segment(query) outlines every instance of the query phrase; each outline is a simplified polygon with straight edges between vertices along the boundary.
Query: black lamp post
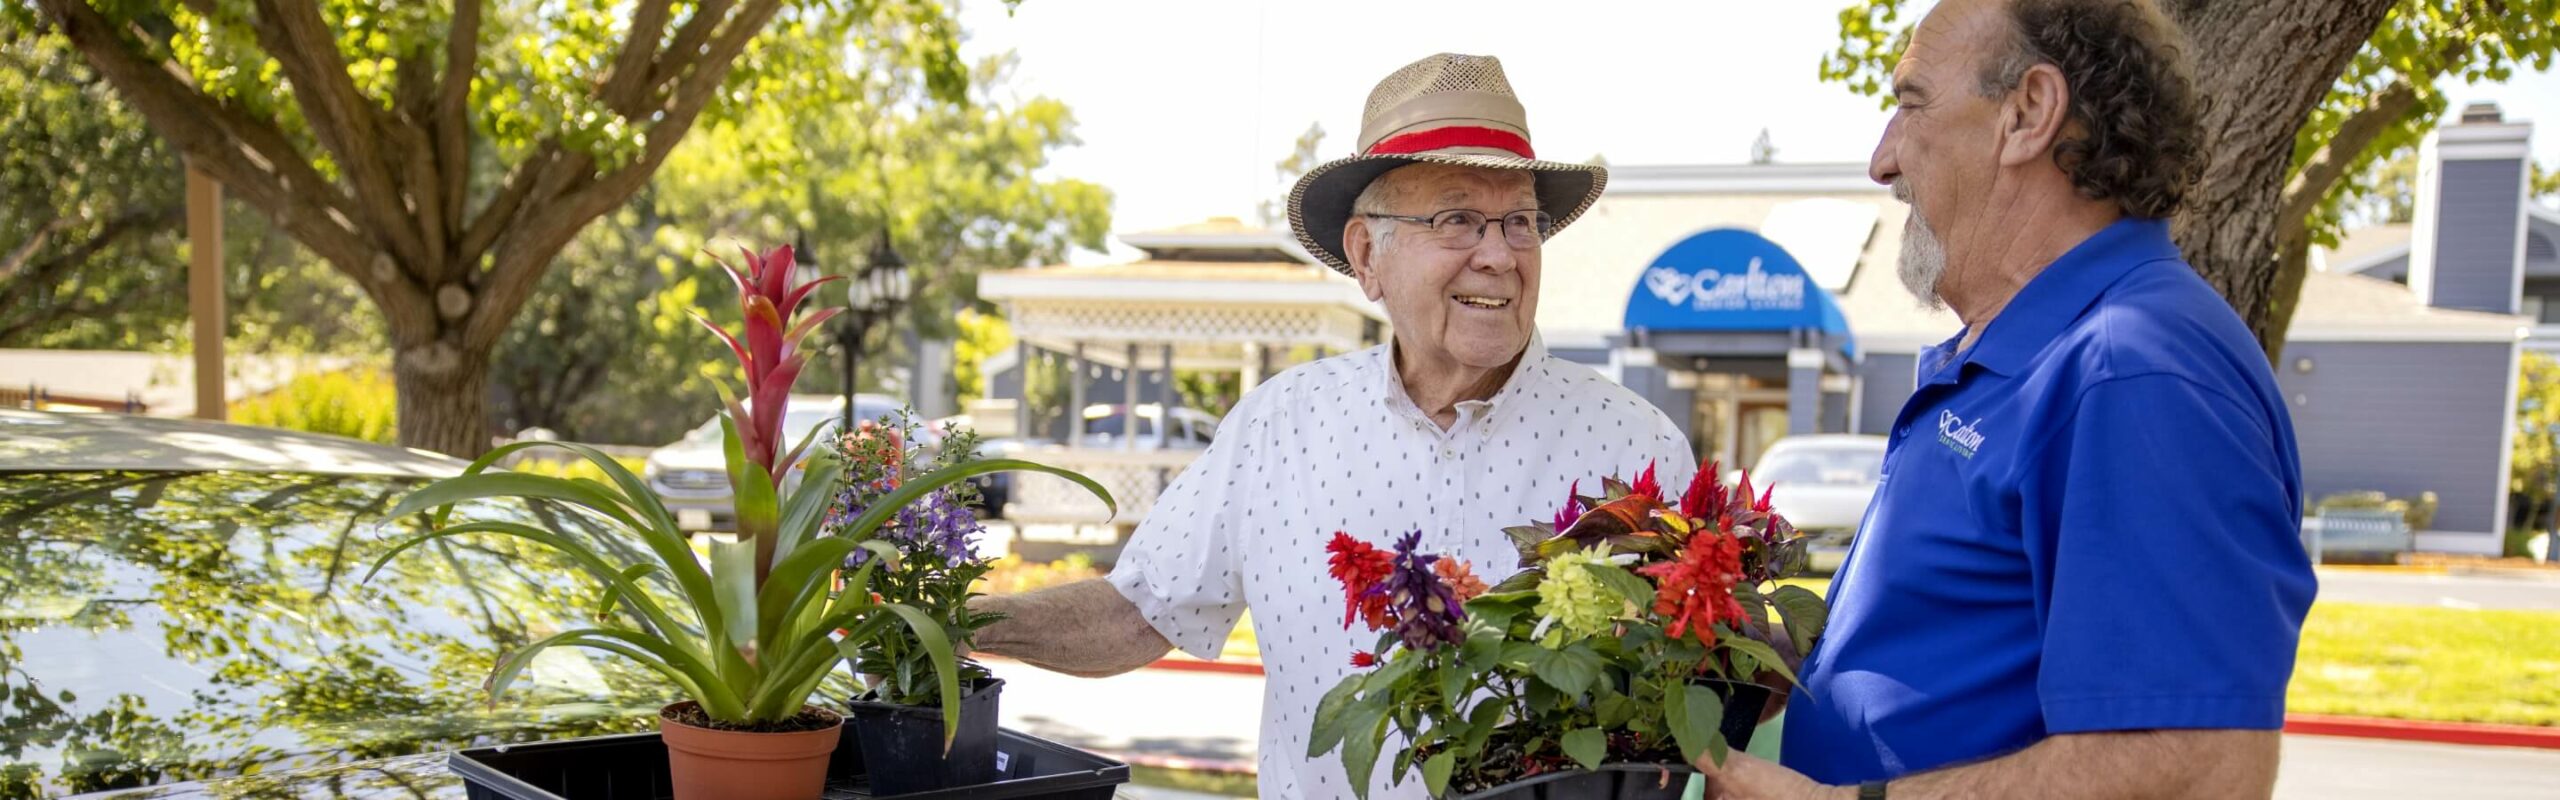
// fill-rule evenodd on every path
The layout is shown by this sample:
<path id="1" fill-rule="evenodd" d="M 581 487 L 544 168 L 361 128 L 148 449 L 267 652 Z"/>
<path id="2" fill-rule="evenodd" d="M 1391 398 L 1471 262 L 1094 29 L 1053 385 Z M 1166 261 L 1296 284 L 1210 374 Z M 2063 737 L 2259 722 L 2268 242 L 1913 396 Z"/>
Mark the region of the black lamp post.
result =
<path id="1" fill-rule="evenodd" d="M 844 355 L 843 392 L 844 396 L 843 431 L 852 431 L 856 425 L 857 361 L 871 327 L 890 321 L 908 299 L 912 287 L 907 268 L 884 232 L 865 264 L 852 275 L 847 288 L 848 305 L 843 324 L 837 328 L 837 338 Z"/>

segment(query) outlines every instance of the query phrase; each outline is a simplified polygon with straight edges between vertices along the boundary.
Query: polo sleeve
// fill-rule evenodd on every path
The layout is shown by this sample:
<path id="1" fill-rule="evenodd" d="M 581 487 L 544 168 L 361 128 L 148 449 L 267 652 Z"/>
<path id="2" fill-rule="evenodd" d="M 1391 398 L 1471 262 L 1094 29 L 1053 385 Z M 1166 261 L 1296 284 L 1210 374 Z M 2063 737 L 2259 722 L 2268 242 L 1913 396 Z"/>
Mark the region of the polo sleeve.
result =
<path id="1" fill-rule="evenodd" d="M 1204 453 L 1170 482 L 1125 545 L 1108 578 L 1158 632 L 1182 651 L 1203 659 L 1217 659 L 1246 606 L 1237 560 L 1246 500 L 1235 489 L 1243 475 L 1254 468 L 1262 425 L 1250 399 L 1222 422 L 1217 435 Z"/>
<path id="2" fill-rule="evenodd" d="M 2085 390 L 2069 422 L 2049 440 L 2048 452 L 2025 467 L 2037 474 L 2022 482 L 2022 532 L 2040 590 L 2044 636 L 2037 686 L 2049 733 L 2158 729 L 2279 729 L 2302 621 L 2315 592 L 2315 579 L 2300 540 L 2299 472 L 2292 443 L 2261 404 L 2243 404 L 2180 375 L 2152 374 L 2106 380 Z"/>

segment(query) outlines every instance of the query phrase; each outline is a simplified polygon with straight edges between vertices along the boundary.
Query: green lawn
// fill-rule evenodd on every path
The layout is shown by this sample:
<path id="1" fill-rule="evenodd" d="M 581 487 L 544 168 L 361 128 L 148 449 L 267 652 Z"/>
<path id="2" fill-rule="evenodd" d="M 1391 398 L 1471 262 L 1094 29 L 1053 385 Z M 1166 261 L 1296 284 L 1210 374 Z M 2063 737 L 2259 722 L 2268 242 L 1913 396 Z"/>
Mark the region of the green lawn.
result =
<path id="1" fill-rule="evenodd" d="M 2298 712 L 2434 720 L 2560 725 L 2560 613 L 2325 603 L 2316 603 L 2304 629 L 2288 705 Z"/>

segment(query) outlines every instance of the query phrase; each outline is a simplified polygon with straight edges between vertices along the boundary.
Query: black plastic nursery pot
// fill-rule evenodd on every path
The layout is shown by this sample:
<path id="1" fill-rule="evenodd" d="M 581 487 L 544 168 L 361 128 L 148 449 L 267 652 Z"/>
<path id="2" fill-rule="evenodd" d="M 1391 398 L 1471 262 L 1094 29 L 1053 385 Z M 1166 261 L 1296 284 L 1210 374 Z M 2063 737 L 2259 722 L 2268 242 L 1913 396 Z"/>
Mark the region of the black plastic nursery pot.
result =
<path id="1" fill-rule="evenodd" d="M 986 784 L 997 768 L 999 700 L 1004 681 L 994 678 L 982 678 L 965 685 L 960 704 L 960 726 L 947 754 L 943 746 L 944 722 L 942 708 L 901 705 L 862 699 L 849 702 L 849 739 L 858 741 L 864 762 L 871 767 L 873 787 L 886 796 Z"/>
<path id="2" fill-rule="evenodd" d="M 1695 770 L 1685 765 L 1627 764 L 1605 764 L 1595 771 L 1570 771 L 1542 775 L 1456 797 L 1452 800 L 1680 800 Z"/>
<path id="3" fill-rule="evenodd" d="M 450 756 L 447 767 L 464 779 L 469 800 L 670 800 L 673 796 L 667 751 L 659 735 L 649 733 L 464 750 Z M 850 730 L 832 757 L 822 800 L 863 800 L 896 797 L 900 800 L 1110 800 L 1130 776 L 1124 763 L 1013 731 L 999 730 L 995 738 L 993 776 L 981 783 L 916 794 L 892 794 L 878 789 Z"/>
<path id="4" fill-rule="evenodd" d="M 1760 714 L 1773 690 L 1768 686 L 1717 679 L 1696 681 L 1700 685 L 1712 685 L 1723 700 L 1723 713 L 1719 727 L 1730 749 L 1737 751 L 1747 748 L 1754 733 L 1761 723 Z"/>

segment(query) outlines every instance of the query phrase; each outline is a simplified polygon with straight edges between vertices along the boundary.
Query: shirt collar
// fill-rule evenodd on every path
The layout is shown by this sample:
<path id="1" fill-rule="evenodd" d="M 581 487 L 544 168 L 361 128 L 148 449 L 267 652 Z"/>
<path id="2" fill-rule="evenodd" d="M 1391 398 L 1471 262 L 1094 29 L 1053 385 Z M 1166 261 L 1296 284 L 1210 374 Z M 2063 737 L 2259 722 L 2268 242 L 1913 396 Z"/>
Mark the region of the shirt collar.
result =
<path id="1" fill-rule="evenodd" d="M 2000 311 L 1964 360 L 2003 375 L 2013 375 L 2097 301 L 2106 289 L 2140 264 L 2181 258 L 2164 219 L 2127 218 L 2121 219 L 2079 243 L 2042 270 Z"/>
<path id="2" fill-rule="evenodd" d="M 1549 354 L 1541 333 L 1534 331 L 1519 358 L 1519 362 L 1501 388 L 1490 399 L 1463 401 L 1457 404 L 1463 417 L 1467 408 L 1474 407 L 1478 417 L 1487 415 L 1524 393 L 1546 374 L 1546 364 Z M 1430 424 L 1430 419 L 1409 396 L 1402 382 L 1395 354 L 1396 344 L 1391 336 L 1389 342 L 1375 350 L 1381 367 L 1377 372 L 1380 383 L 1379 388 L 1391 408 L 1409 417 Z"/>

